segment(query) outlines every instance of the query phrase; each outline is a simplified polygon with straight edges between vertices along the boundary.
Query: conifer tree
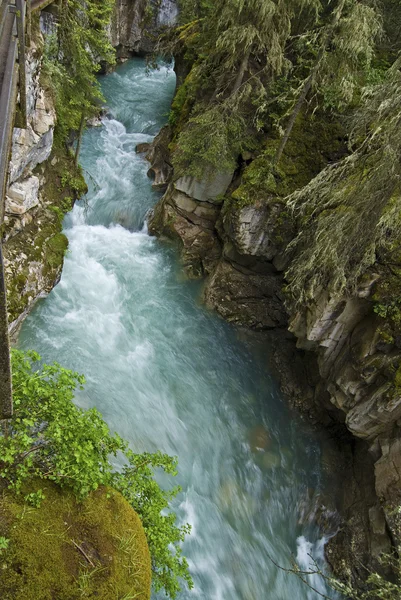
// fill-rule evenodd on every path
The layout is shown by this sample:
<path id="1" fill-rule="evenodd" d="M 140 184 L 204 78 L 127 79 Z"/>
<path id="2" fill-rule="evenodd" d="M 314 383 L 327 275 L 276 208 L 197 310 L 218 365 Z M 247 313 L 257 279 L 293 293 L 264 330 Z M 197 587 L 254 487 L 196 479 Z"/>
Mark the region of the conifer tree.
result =
<path id="1" fill-rule="evenodd" d="M 361 72 L 368 69 L 374 52 L 375 40 L 381 32 L 381 17 L 374 5 L 364 4 L 358 0 L 339 0 L 327 21 L 315 32 L 306 32 L 311 39 L 310 43 L 316 47 L 316 59 L 312 62 L 308 75 L 299 85 L 298 94 L 283 135 L 273 160 L 274 164 L 278 164 L 290 136 L 297 117 L 301 110 L 311 89 L 316 87 L 323 92 L 329 88 L 335 92 L 337 105 L 352 102 L 356 81 Z"/>
<path id="2" fill-rule="evenodd" d="M 187 126 L 179 137 L 174 162 L 177 173 L 183 171 L 199 176 L 203 170 L 207 174 L 222 168 L 232 168 L 241 149 L 246 143 L 246 132 L 254 117 L 255 108 L 266 95 L 266 87 L 276 77 L 288 71 L 290 62 L 286 55 L 286 45 L 290 36 L 292 19 L 301 13 L 305 13 L 307 21 L 316 22 L 321 9 L 320 0 L 223 0 L 209 7 L 202 21 L 196 48 L 199 58 L 196 64 L 198 86 L 203 90 L 210 90 L 209 100 L 198 100 Z"/>
<path id="3" fill-rule="evenodd" d="M 378 250 L 392 247 L 399 237 L 401 232 L 401 56 L 388 70 L 384 81 L 364 91 L 361 107 L 354 116 L 350 140 L 351 154 L 339 162 L 328 166 L 306 186 L 289 197 L 289 202 L 299 223 L 299 233 L 290 246 L 295 255 L 287 274 L 292 301 L 296 303 L 308 303 L 311 298 L 316 298 L 324 288 L 335 294 L 351 291 L 358 285 L 359 278 L 375 262 Z"/>
<path id="4" fill-rule="evenodd" d="M 225 75 L 220 81 L 220 89 L 224 87 L 235 94 L 242 85 L 251 57 L 259 66 L 258 70 L 269 76 L 274 77 L 286 71 L 290 65 L 289 61 L 285 54 L 286 44 L 290 36 L 292 19 L 299 13 L 311 11 L 315 21 L 321 9 L 319 0 L 225 0 L 216 4 L 215 9 L 209 20 L 214 25 L 210 47 L 213 52 L 213 59 L 218 65 L 218 70 Z"/>
<path id="5" fill-rule="evenodd" d="M 107 37 L 107 28 L 110 21 L 113 8 L 113 0 L 63 0 L 61 7 L 57 35 L 48 37 L 46 41 L 44 65 L 49 82 L 54 91 L 58 119 L 57 128 L 57 133 L 60 140 L 65 141 L 72 130 L 79 132 L 81 123 L 87 118 L 95 113 L 102 99 L 96 76 L 102 62 L 112 64 L 114 60 L 114 51 Z"/>

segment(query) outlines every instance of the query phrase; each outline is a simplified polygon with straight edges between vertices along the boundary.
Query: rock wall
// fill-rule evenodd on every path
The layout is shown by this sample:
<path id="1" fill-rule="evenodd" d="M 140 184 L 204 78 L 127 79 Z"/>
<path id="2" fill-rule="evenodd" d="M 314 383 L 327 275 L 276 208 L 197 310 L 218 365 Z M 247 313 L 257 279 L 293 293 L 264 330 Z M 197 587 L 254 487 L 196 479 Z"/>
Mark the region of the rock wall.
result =
<path id="1" fill-rule="evenodd" d="M 10 333 L 14 335 L 23 319 L 31 309 L 37 299 L 48 293 L 58 281 L 61 273 L 64 255 L 68 245 L 67 238 L 61 233 L 63 215 L 72 208 L 74 200 L 86 190 L 80 169 L 75 167 L 72 157 L 65 148 L 53 143 L 56 116 L 51 93 L 41 73 L 43 44 L 46 36 L 57 34 L 57 5 L 51 5 L 40 13 L 39 24 L 35 20 L 31 45 L 27 53 L 26 63 L 28 107 L 28 125 L 26 129 L 14 128 L 12 150 L 5 207 L 5 219 L 2 231 L 4 257 L 8 294 L 8 313 Z M 176 19 L 178 11 L 176 0 L 117 0 L 110 30 L 111 43 L 117 48 L 117 59 L 124 59 L 134 54 L 145 54 L 153 50 L 156 32 L 172 23 Z"/>
<path id="2" fill-rule="evenodd" d="M 149 228 L 151 233 L 166 236 L 178 242 L 184 267 L 190 277 L 205 277 L 204 297 L 206 304 L 231 322 L 268 333 L 272 349 L 271 358 L 280 375 L 283 391 L 310 419 L 324 423 L 331 433 L 330 471 L 341 484 L 337 489 L 334 503 L 342 515 L 340 534 L 331 539 L 327 547 L 327 555 L 337 572 L 347 573 L 356 581 L 367 578 L 362 564 L 378 568 L 378 555 L 401 542 L 401 521 L 397 507 L 401 504 L 401 398 L 392 385 L 388 373 L 401 354 L 395 343 L 386 343 L 381 333 L 383 321 L 374 311 L 372 294 L 380 275 L 374 271 L 365 275 L 364 282 L 352 297 L 334 298 L 323 290 L 313 304 L 296 311 L 286 307 L 284 273 L 291 259 L 285 250 L 294 233 L 280 197 L 272 197 L 270 201 L 234 202 L 231 193 L 241 183 L 237 175 L 220 174 L 213 180 L 198 182 L 188 178 L 170 181 L 165 194 L 150 217 Z M 162 133 L 147 158 L 164 155 L 158 146 L 166 142 Z M 159 160 L 157 170 L 164 170 Z"/>
<path id="3" fill-rule="evenodd" d="M 117 0 L 110 29 L 110 41 L 117 51 L 117 57 L 120 61 L 126 59 L 133 55 L 145 55 L 153 50 L 156 38 L 157 31 L 162 27 L 168 26 L 176 20 L 178 13 L 178 9 L 176 0 Z"/>
<path id="4" fill-rule="evenodd" d="M 324 382 L 331 403 L 337 408 L 347 427 L 354 437 L 365 441 L 364 447 L 372 463 L 374 490 L 379 503 L 369 508 L 369 518 L 370 532 L 382 541 L 375 541 L 372 553 L 377 557 L 390 540 L 397 548 L 401 541 L 401 520 L 398 508 L 401 503 L 401 394 L 393 385 L 394 364 L 400 362 L 401 354 L 400 349 L 382 338 L 383 320 L 373 311 L 372 291 L 379 276 L 374 271 L 366 276 L 365 282 L 352 297 L 332 297 L 324 290 L 314 304 L 291 314 L 289 328 L 296 336 L 298 347 L 314 352 L 317 357 L 320 377 Z M 373 492 L 369 500 L 375 499 Z"/>
<path id="5" fill-rule="evenodd" d="M 151 49 L 151 41 L 145 38 L 143 30 L 143 24 L 146 17 L 145 12 L 148 4 L 147 0 L 117 0 L 115 6 L 110 32 L 110 39 L 112 44 L 117 50 L 118 58 L 122 59 L 130 56 L 134 53 L 140 53 L 145 52 Z"/>
<path id="6" fill-rule="evenodd" d="M 43 37 L 37 26 L 26 58 L 27 78 L 27 111 L 28 123 L 26 129 L 15 128 L 13 132 L 12 149 L 5 203 L 5 216 L 2 231 L 4 259 L 7 286 L 9 327 L 11 335 L 15 334 L 19 325 L 38 298 L 48 293 L 59 279 L 68 242 L 61 232 L 63 214 L 71 208 L 76 193 L 69 183 L 66 174 L 75 170 L 72 158 L 64 148 L 54 148 L 54 130 L 56 123 L 56 115 L 51 94 L 46 88 L 41 74 Z M 46 12 L 40 17 L 40 30 L 54 34 L 54 16 Z"/>

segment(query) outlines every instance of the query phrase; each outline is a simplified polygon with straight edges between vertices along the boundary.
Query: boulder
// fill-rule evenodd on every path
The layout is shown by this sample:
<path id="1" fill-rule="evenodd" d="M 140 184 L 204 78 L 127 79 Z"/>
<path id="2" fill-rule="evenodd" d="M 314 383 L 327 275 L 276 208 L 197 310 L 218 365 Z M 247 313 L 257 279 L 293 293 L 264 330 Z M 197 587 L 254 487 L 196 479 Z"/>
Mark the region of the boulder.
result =
<path id="1" fill-rule="evenodd" d="M 281 214 L 283 211 L 283 204 L 279 203 L 269 203 L 259 203 L 237 208 L 231 207 L 227 211 L 224 218 L 224 229 L 227 236 L 234 245 L 240 254 L 244 255 L 260 257 L 270 261 L 276 256 L 282 247 L 283 239 L 282 231 L 276 231 L 280 227 L 281 230 Z"/>
<path id="2" fill-rule="evenodd" d="M 50 128 L 44 135 L 38 135 L 29 124 L 26 130 L 14 128 L 12 148 L 12 157 L 10 162 L 9 183 L 11 184 L 28 172 L 33 170 L 39 164 L 45 161 L 50 155 L 53 143 L 53 128 Z"/>
<path id="3" fill-rule="evenodd" d="M 185 176 L 178 179 L 175 183 L 176 189 L 197 200 L 203 202 L 211 202 L 217 204 L 222 204 L 223 200 L 220 196 L 223 196 L 227 190 L 233 178 L 233 172 L 222 172 L 200 181 L 191 176 Z"/>
<path id="4" fill-rule="evenodd" d="M 15 183 L 11 185 L 7 192 L 5 206 L 5 212 L 9 214 L 18 215 L 22 215 L 39 204 L 39 180 L 37 176 L 32 176 L 29 178 Z"/>
<path id="5" fill-rule="evenodd" d="M 149 151 L 152 144 L 144 142 L 146 143 L 139 143 L 135 148 L 135 152 L 138 153 L 144 153 Z"/>

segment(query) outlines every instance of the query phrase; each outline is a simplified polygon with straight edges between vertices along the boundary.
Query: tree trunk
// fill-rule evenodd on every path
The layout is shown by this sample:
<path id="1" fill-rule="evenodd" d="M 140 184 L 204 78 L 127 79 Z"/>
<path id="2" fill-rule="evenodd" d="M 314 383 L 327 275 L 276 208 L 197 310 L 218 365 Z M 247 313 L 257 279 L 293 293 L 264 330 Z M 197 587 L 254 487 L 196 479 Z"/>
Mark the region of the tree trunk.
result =
<path id="1" fill-rule="evenodd" d="M 223 72 L 218 79 L 215 90 L 213 94 L 209 103 L 210 105 L 214 104 L 214 103 L 216 100 L 220 90 L 223 85 L 226 74 L 227 73 Z"/>
<path id="2" fill-rule="evenodd" d="M 76 149 L 74 163 L 75 161 L 75 166 L 78 166 L 79 155 L 81 147 L 82 142 L 82 138 L 85 125 L 85 116 L 83 112 L 82 114 L 80 124 L 78 132 L 78 136 L 77 145 Z"/>
<path id="3" fill-rule="evenodd" d="M 345 0 L 340 0 L 338 7 L 335 11 L 334 16 L 323 37 L 321 45 L 314 65 L 302 88 L 301 93 L 293 109 L 283 136 L 280 143 L 273 160 L 273 165 L 278 165 L 286 145 L 290 136 L 297 117 L 302 107 L 319 71 L 320 65 L 327 47 L 333 36 L 335 28 L 341 18 L 345 3 Z"/>
<path id="4" fill-rule="evenodd" d="M 251 51 L 250 47 L 245 54 L 241 62 L 240 66 L 234 86 L 232 94 L 233 93 L 234 94 L 238 91 L 242 84 L 245 73 L 248 67 L 248 64 Z"/>
<path id="5" fill-rule="evenodd" d="M 319 52 L 316 62 L 309 76 L 305 82 L 300 95 L 293 109 L 283 136 L 280 143 L 273 160 L 273 164 L 277 165 L 280 160 L 291 133 L 297 117 L 313 84 L 315 78 L 319 69 L 320 63 L 324 53 L 324 48 L 322 47 Z"/>

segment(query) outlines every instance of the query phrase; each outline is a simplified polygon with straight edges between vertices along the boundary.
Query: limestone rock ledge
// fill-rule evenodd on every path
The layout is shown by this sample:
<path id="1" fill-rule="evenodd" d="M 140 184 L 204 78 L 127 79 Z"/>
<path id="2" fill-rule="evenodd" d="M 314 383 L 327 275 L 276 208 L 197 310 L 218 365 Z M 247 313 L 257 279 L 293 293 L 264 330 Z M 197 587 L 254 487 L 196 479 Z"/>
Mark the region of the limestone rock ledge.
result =
<path id="1" fill-rule="evenodd" d="M 401 543 L 401 521 L 398 510 L 401 500 L 401 394 L 392 382 L 395 364 L 401 361 L 401 350 L 394 344 L 383 340 L 382 333 L 383 320 L 374 313 L 371 292 L 378 277 L 373 271 L 354 297 L 332 298 L 324 290 L 313 305 L 291 314 L 289 328 L 296 335 L 298 347 L 316 353 L 320 377 L 324 382 L 331 403 L 337 408 L 347 427 L 354 437 L 365 441 L 365 452 L 372 464 L 374 490 L 371 494 L 369 514 L 371 536 L 376 537 L 376 542 L 372 541 L 370 554 L 377 558 L 385 545 L 389 546 L 390 540 L 397 546 Z M 379 502 L 373 503 L 375 495 Z"/>
<path id="2" fill-rule="evenodd" d="M 75 169 L 72 158 L 63 150 L 53 148 L 53 141 L 56 116 L 52 100 L 41 84 L 41 48 L 32 43 L 26 57 L 27 75 L 27 113 L 28 123 L 26 129 L 15 128 L 13 134 L 11 158 L 9 169 L 8 187 L 6 194 L 4 222 L 2 228 L 3 249 L 8 296 L 8 312 L 10 335 L 15 335 L 21 322 L 31 309 L 37 299 L 49 293 L 60 278 L 64 257 L 68 244 L 67 238 L 61 233 L 63 214 L 71 208 L 78 191 L 63 181 L 68 173 L 73 173 Z M 75 183 L 81 176 L 76 172 Z"/>

